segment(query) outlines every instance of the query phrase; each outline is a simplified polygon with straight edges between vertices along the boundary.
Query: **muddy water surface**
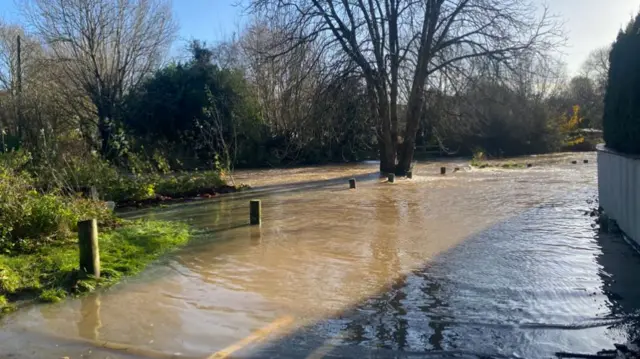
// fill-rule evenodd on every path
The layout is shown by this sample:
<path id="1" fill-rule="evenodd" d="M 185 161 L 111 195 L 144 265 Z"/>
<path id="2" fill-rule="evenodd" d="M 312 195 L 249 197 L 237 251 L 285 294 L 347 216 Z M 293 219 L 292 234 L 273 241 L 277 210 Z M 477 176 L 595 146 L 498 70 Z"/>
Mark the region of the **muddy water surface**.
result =
<path id="1" fill-rule="evenodd" d="M 437 355 L 450 354 L 505 357 L 550 357 L 555 351 L 594 352 L 635 337 L 640 294 L 633 272 L 640 273 L 640 259 L 619 237 L 599 235 L 586 211 L 597 205 L 595 154 L 564 154 L 527 159 L 533 168 L 472 170 L 461 161 L 417 165 L 413 180 L 398 179 L 394 185 L 378 178 L 376 163 L 352 165 L 238 172 L 233 179 L 253 185 L 256 191 L 159 209 L 130 212 L 125 216 L 187 221 L 196 229 L 197 236 L 191 244 L 136 277 L 93 296 L 52 305 L 30 307 L 0 321 L 0 356 L 44 358 L 56 357 L 121 358 L 137 354 L 160 355 L 177 353 L 200 358 L 225 349 L 240 357 L 339 357 Z M 261 227 L 248 227 L 248 202 L 252 197 L 262 199 L 263 223 Z M 84 342 L 62 338 L 103 341 L 136 347 L 127 353 L 97 348 Z M 245 345 L 249 336 L 274 322 L 278 330 L 260 344 Z M 346 178 L 357 177 L 358 189 L 349 191 Z M 448 175 L 439 176 L 439 166 L 448 166 Z"/>

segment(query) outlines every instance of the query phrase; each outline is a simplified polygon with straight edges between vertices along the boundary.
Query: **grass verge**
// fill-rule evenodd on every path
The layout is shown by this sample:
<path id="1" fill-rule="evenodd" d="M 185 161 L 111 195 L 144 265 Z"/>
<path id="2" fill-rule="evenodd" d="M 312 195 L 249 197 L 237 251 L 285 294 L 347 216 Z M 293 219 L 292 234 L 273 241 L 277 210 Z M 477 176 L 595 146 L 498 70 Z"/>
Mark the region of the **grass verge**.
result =
<path id="1" fill-rule="evenodd" d="M 527 168 L 526 164 L 522 163 L 517 163 L 512 161 L 504 162 L 490 162 L 472 159 L 470 166 L 481 169 L 488 168 L 497 168 L 510 169 L 514 169 Z"/>
<path id="2" fill-rule="evenodd" d="M 53 245 L 43 246 L 36 253 L 11 255 L 0 255 L 0 314 L 14 310 L 19 303 L 27 303 L 33 301 L 56 302 L 70 295 L 74 296 L 93 291 L 97 288 L 111 285 L 119 281 L 122 277 L 137 274 L 154 260 L 171 250 L 185 244 L 189 238 L 189 230 L 185 224 L 169 222 L 147 221 L 125 221 L 121 226 L 99 235 L 101 267 L 101 279 L 88 277 L 79 272 L 78 267 L 79 256 L 78 251 L 77 238 Z"/>

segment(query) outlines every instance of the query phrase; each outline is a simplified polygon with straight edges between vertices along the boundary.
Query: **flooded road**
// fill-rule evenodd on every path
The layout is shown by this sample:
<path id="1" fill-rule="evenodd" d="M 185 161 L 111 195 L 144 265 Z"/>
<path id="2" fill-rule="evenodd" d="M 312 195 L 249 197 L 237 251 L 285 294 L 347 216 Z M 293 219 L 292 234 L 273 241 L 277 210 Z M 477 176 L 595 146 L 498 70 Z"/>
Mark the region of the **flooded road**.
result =
<path id="1" fill-rule="evenodd" d="M 528 159 L 534 167 L 517 169 L 469 169 L 464 160 L 416 165 L 413 180 L 398 179 L 394 185 L 378 178 L 376 164 L 237 172 L 234 180 L 251 184 L 257 190 L 199 202 L 128 213 L 132 217 L 187 221 L 196 229 L 196 240 L 135 278 L 88 297 L 51 305 L 34 306 L 0 320 L 0 357 L 31 358 L 90 358 L 169 357 L 174 354 L 199 358 L 250 357 L 316 358 L 327 357 L 551 357 L 558 351 L 593 353 L 639 337 L 640 291 L 637 275 L 640 271 L 640 257 L 618 236 L 598 234 L 594 218 L 584 213 L 597 206 L 595 154 L 562 154 Z M 263 223 L 261 227 L 248 227 L 248 199 L 262 199 Z M 127 352 L 96 347 L 92 344 L 107 342 L 134 348 Z M 354 176 L 358 179 L 358 190 L 348 190 L 347 179 Z M 446 177 L 438 174 L 442 164 L 449 168 Z"/>

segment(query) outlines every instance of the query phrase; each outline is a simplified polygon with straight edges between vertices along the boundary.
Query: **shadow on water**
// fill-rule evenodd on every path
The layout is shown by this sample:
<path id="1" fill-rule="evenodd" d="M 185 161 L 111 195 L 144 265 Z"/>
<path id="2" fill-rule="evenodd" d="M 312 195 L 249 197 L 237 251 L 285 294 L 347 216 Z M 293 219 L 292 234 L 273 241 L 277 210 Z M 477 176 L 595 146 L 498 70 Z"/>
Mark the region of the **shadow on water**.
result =
<path id="1" fill-rule="evenodd" d="M 237 353 L 238 358 L 411 358 L 415 357 L 496 358 L 551 358 L 558 351 L 593 354 L 600 350 L 613 348 L 612 343 L 636 342 L 640 337 L 640 288 L 637 277 L 640 258 L 620 236 L 599 233 L 593 218 L 584 215 L 585 207 L 545 205 L 530 210 L 492 226 L 431 259 L 421 267 L 403 275 L 389 284 L 380 292 L 329 318 L 307 325 L 264 346 Z M 391 236 L 375 236 L 373 261 L 384 262 L 389 273 L 395 272 L 398 260 Z"/>
<path id="2" fill-rule="evenodd" d="M 136 211 L 130 216 L 186 221 L 199 231 L 193 243 L 150 268 L 141 275 L 96 296 L 30 310 L 9 319 L 0 334 L 0 352 L 18 353 L 21 347 L 33 347 L 44 359 L 55 344 L 56 353 L 78 357 L 79 351 L 61 352 L 57 342 L 18 341 L 12 346 L 5 339 L 17 338 L 23 328 L 36 328 L 89 340 L 95 338 L 171 353 L 179 352 L 204 358 L 212 353 L 235 345 L 282 318 L 290 318 L 293 323 L 279 328 L 283 336 L 269 336 L 267 341 L 234 351 L 231 357 L 263 358 L 410 357 L 487 357 L 551 358 L 557 351 L 591 353 L 637 338 L 637 311 L 640 305 L 633 275 L 640 267 L 640 259 L 619 237 L 598 234 L 592 217 L 585 216 L 595 195 L 595 166 L 552 166 L 523 170 L 467 171 L 440 177 L 437 164 L 421 167 L 415 179 L 387 185 L 369 165 L 345 171 L 343 167 L 288 172 L 298 184 L 272 185 L 276 179 L 255 182 L 266 186 L 247 192 L 165 208 Z M 263 198 L 263 225 L 248 227 L 248 198 Z M 361 185 L 356 191 L 347 190 L 347 180 L 355 175 Z M 303 181 L 334 176 L 338 178 Z"/>
<path id="3" fill-rule="evenodd" d="M 596 259 L 602 267 L 600 274 L 603 284 L 603 292 L 609 300 L 610 309 L 613 317 L 620 318 L 620 322 L 613 325 L 612 329 L 619 331 L 625 336 L 627 342 L 640 345 L 640 284 L 638 267 L 629 266 L 630 262 L 639 262 L 640 254 L 630 249 L 630 245 L 620 235 L 601 233 L 596 237 L 602 249 L 602 253 Z"/>

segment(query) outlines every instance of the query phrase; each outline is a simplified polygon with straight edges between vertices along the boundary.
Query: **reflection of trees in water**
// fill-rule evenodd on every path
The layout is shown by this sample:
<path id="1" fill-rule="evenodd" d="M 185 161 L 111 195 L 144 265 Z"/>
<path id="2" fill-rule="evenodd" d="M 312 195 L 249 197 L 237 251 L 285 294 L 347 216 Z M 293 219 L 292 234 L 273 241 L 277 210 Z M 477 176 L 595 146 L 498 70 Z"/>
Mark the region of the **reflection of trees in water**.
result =
<path id="1" fill-rule="evenodd" d="M 443 350 L 444 332 L 446 328 L 445 323 L 444 316 L 437 313 L 442 309 L 446 307 L 446 303 L 441 299 L 441 284 L 428 276 L 425 269 L 422 269 L 421 272 L 416 274 L 416 277 L 423 281 L 421 288 L 422 293 L 428 298 L 421 299 L 423 303 L 428 303 L 420 308 L 425 314 L 429 316 L 429 326 L 433 331 L 428 340 L 432 350 Z"/>
<path id="2" fill-rule="evenodd" d="M 618 235 L 600 233 L 596 238 L 602 250 L 600 255 L 596 257 L 597 262 L 604 268 L 598 272 L 604 284 L 602 291 L 609 298 L 611 314 L 614 318 L 621 319 L 621 323 L 613 325 L 613 329 L 620 330 L 625 333 L 630 342 L 640 343 L 640 282 L 638 268 L 640 268 L 640 255 L 636 252 Z"/>
<path id="3" fill-rule="evenodd" d="M 424 334 L 426 328 L 419 325 L 425 318 L 433 332 L 428 338 L 424 337 L 426 349 L 442 350 L 446 320 L 439 313 L 447 305 L 441 298 L 441 284 L 432 279 L 425 268 L 409 275 L 401 275 L 401 265 L 396 243 L 399 235 L 398 226 L 402 224 L 410 224 L 412 217 L 420 216 L 419 209 L 409 203 L 402 203 L 379 195 L 375 210 L 376 231 L 371 243 L 371 253 L 370 272 L 375 272 L 379 278 L 395 279 L 390 285 L 386 286 L 381 293 L 363 303 L 353 311 L 360 314 L 346 317 L 354 318 L 345 325 L 346 343 L 359 344 L 371 340 L 370 346 L 399 350 L 413 350 L 422 348 L 409 348 L 408 332 Z M 415 328 L 411 327 L 411 319 L 416 320 Z M 420 289 L 411 291 L 410 287 L 415 287 Z M 409 292 L 412 297 L 407 297 Z"/>

